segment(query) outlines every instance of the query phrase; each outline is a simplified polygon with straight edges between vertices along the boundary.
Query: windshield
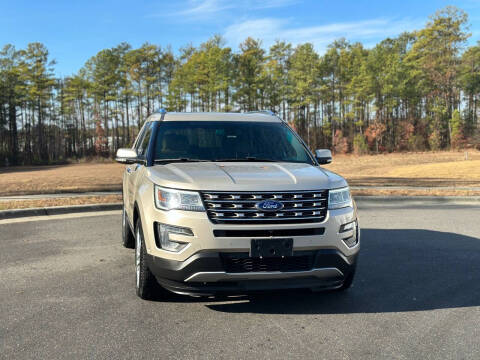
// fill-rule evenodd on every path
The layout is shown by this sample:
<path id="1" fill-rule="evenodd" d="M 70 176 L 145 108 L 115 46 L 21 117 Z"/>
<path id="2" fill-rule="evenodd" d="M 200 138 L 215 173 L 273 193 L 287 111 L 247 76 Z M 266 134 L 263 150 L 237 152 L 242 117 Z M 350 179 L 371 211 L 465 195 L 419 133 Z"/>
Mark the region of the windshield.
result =
<path id="1" fill-rule="evenodd" d="M 174 121 L 170 122 L 162 122 L 158 130 L 155 145 L 155 161 L 174 159 L 183 160 L 230 161 L 277 161 L 306 163 L 313 164 L 311 158 L 302 144 L 290 128 L 282 123 L 257 122 L 207 121 Z"/>

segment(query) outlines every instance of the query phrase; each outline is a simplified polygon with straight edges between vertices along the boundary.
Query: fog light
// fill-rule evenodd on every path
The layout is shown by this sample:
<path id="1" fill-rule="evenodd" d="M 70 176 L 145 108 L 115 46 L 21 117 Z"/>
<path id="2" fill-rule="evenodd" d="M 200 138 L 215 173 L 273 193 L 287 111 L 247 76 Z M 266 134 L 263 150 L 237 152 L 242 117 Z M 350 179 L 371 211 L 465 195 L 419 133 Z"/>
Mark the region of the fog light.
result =
<path id="1" fill-rule="evenodd" d="M 181 242 L 177 240 L 170 240 L 170 234 L 177 234 L 189 236 L 193 236 L 192 230 L 188 228 L 169 225 L 157 223 L 157 246 L 162 249 L 168 251 L 175 252 L 179 252 L 188 246 L 188 243 Z"/>
<path id="2" fill-rule="evenodd" d="M 347 232 L 353 231 L 353 234 L 342 239 L 347 246 L 351 247 L 355 246 L 358 242 L 358 230 L 357 221 L 354 221 L 349 223 L 341 225 L 339 232 L 341 234 Z"/>
<path id="3" fill-rule="evenodd" d="M 341 225 L 340 228 L 339 232 L 341 233 L 349 231 L 354 229 L 355 227 L 355 221 L 349 223 Z"/>

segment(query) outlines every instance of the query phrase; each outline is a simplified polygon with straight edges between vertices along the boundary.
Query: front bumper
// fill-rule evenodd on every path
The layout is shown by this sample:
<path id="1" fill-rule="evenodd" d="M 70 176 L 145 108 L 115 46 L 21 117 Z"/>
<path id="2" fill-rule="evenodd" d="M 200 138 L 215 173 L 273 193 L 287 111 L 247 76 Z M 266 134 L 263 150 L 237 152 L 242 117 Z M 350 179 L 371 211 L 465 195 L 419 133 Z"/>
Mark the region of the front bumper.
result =
<path id="1" fill-rule="evenodd" d="M 305 288 L 323 289 L 327 290 L 340 287 L 348 276 L 355 271 L 357 254 L 347 257 L 335 249 L 320 249 L 322 250 L 294 252 L 294 256 L 309 257 L 311 260 L 307 267 L 299 271 L 263 271 L 229 272 L 228 258 L 234 254 L 218 252 L 201 252 L 196 254 L 184 261 L 169 260 L 149 255 L 147 259 L 149 268 L 163 287 L 175 293 L 202 296 L 223 293 L 243 293 L 251 291 Z M 248 259 L 248 253 L 234 253 L 235 257 Z"/>
<path id="2" fill-rule="evenodd" d="M 139 206 L 148 257 L 148 266 L 162 286 L 176 293 L 195 295 L 208 295 L 226 292 L 231 293 L 244 293 L 249 291 L 300 288 L 332 289 L 340 287 L 347 278 L 355 269 L 357 255 L 360 248 L 360 234 L 358 234 L 358 243 L 351 248 L 342 240 L 354 232 L 339 233 L 340 227 L 344 224 L 357 220 L 356 207 L 350 207 L 329 211 L 324 221 L 318 223 L 237 225 L 233 224 L 213 224 L 204 212 L 174 211 L 159 211 L 150 201 Z M 226 259 L 233 254 L 237 258 L 248 257 L 252 239 L 272 238 L 268 236 L 248 236 L 242 233 L 252 231 L 309 231 L 315 229 L 322 232 L 315 235 L 300 234 L 277 237 L 293 238 L 293 255 L 308 254 L 310 261 L 305 268 L 286 271 L 266 271 L 262 267 L 261 271 L 234 272 L 227 266 Z M 170 239 L 188 243 L 188 247 L 177 253 L 168 252 L 158 247 L 155 241 L 155 223 L 159 223 L 190 228 L 194 236 L 172 235 Z M 228 231 L 242 231 L 240 235 L 231 234 L 227 235 Z"/>

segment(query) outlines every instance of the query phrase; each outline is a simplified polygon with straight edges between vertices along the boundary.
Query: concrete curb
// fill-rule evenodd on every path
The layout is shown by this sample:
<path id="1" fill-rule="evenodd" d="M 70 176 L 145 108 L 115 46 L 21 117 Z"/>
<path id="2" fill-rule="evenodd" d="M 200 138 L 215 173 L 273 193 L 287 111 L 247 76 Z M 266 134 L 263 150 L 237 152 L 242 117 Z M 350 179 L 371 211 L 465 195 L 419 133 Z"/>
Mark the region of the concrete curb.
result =
<path id="1" fill-rule="evenodd" d="M 94 192 L 72 193 L 60 193 L 40 194 L 22 195 L 0 196 L 0 202 L 4 201 L 21 200 L 51 199 L 74 198 L 86 197 L 99 196 L 103 196 L 120 195 L 123 193 L 120 191 L 112 191 L 108 192 Z"/>
<path id="2" fill-rule="evenodd" d="M 353 196 L 359 207 L 364 206 L 380 206 L 378 205 L 387 206 L 418 206 L 453 205 L 461 205 L 480 206 L 480 196 L 407 196 Z"/>
<path id="3" fill-rule="evenodd" d="M 108 203 L 104 204 L 94 204 L 82 205 L 62 206 L 50 207 L 36 208 L 18 209 L 4 210 L 0 211 L 0 219 L 7 219 L 24 217 L 56 215 L 74 213 L 88 212 L 103 211 L 114 210 L 118 210 L 122 209 L 122 203 Z"/>
<path id="4" fill-rule="evenodd" d="M 462 197 L 449 196 L 447 197 L 421 196 L 355 196 L 354 198 L 360 208 L 364 206 L 424 206 L 447 205 L 461 205 L 480 206 L 480 196 Z M 108 203 L 104 204 L 79 205 L 20 209 L 4 210 L 0 211 L 0 219 L 7 219 L 24 217 L 56 215 L 62 214 L 99 211 L 118 210 L 122 210 L 122 203 Z"/>

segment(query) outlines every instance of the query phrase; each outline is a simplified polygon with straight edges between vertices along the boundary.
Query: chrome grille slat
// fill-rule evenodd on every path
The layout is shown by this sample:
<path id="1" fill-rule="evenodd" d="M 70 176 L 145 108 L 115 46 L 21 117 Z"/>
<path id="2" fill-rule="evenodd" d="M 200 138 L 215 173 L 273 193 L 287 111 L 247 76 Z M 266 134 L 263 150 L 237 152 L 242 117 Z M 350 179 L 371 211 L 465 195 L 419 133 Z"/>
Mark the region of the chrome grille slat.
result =
<path id="1" fill-rule="evenodd" d="M 213 213 L 214 212 L 228 212 L 237 213 L 240 211 L 248 213 L 258 213 L 260 212 L 256 209 L 246 209 L 244 208 L 240 210 L 237 208 L 212 208 Z M 323 210 L 327 208 L 323 207 L 317 207 L 305 208 L 301 207 L 303 208 L 293 208 L 289 209 L 289 208 L 285 209 L 285 208 L 282 209 L 277 211 L 277 213 L 286 212 L 295 212 L 294 209 L 300 209 L 302 212 L 309 211 Z"/>
<path id="2" fill-rule="evenodd" d="M 236 224 L 243 223 L 290 223 L 321 222 L 326 218 L 327 210 L 328 190 L 316 190 L 318 191 L 255 192 L 230 192 L 206 191 L 201 193 L 203 201 L 209 217 L 212 222 L 223 224 L 231 222 Z M 281 209 L 276 211 L 262 211 L 255 208 L 255 204 L 265 200 L 271 200 L 279 202 L 285 206 Z"/>
<path id="3" fill-rule="evenodd" d="M 283 203 L 289 203 L 308 202 L 312 202 L 319 201 L 319 198 L 302 198 L 298 200 L 294 200 L 272 199 L 261 199 L 241 200 L 237 200 L 233 201 L 233 199 L 225 200 L 217 200 L 203 199 L 206 201 L 210 203 L 233 203 L 231 202 L 240 203 L 247 203 L 254 204 L 260 201 L 265 200 L 274 200 L 279 201 Z M 326 199 L 320 199 L 320 201 L 326 201 Z"/>

